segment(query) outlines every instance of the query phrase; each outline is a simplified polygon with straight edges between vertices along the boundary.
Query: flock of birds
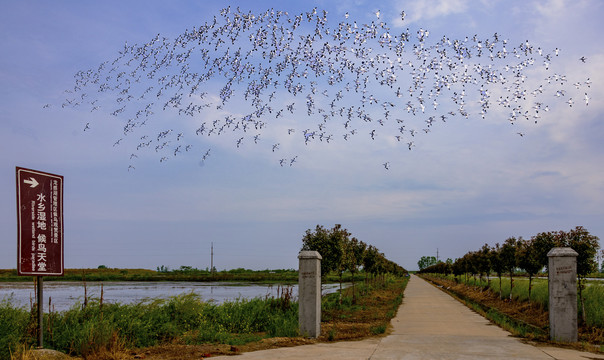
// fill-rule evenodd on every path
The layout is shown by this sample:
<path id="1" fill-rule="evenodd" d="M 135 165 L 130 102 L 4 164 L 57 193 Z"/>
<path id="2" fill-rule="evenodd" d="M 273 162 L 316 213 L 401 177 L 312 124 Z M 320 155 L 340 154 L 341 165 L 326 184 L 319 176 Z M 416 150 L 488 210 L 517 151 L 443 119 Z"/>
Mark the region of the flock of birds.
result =
<path id="1" fill-rule="evenodd" d="M 552 72 L 551 65 L 559 55 L 560 49 L 546 51 L 526 40 L 514 45 L 497 33 L 484 39 L 476 35 L 459 39 L 444 37 L 431 41 L 431 32 L 422 28 L 396 32 L 383 21 L 380 12 L 376 12 L 373 21 L 361 24 L 351 19 L 347 12 L 336 26 L 329 27 L 327 13 L 316 9 L 293 16 L 273 9 L 257 14 L 227 7 L 210 22 L 187 30 L 173 40 L 158 35 L 142 45 L 125 45 L 116 58 L 75 75 L 75 83 L 61 107 L 84 107 L 91 112 L 104 111 L 123 120 L 123 137 L 115 141 L 113 147 L 128 143 L 132 148 L 128 170 L 135 169 L 135 161 L 143 151 L 155 152 L 162 163 L 176 156 L 194 151 L 200 137 L 227 135 L 238 149 L 254 146 L 264 146 L 276 156 L 280 166 L 293 166 L 297 161 L 298 155 L 280 155 L 285 151 L 275 137 L 295 136 L 305 143 L 347 141 L 359 135 L 371 140 L 388 139 L 412 150 L 418 135 L 430 133 L 437 125 L 456 118 L 486 117 L 489 112 L 504 113 L 511 124 L 524 120 L 537 122 L 548 112 L 552 101 L 560 101 L 572 106 L 579 103 L 589 104 L 590 78 L 572 84 L 565 75 Z M 205 147 L 196 155 L 204 162 L 210 157 L 211 151 Z M 83 131 L 93 130 L 94 124 L 87 122 Z M 536 79 L 530 76 L 544 73 L 548 76 Z M 158 122 L 158 110 L 166 111 Z M 574 93 L 584 95 L 583 99 L 573 98 Z M 384 162 L 383 167 L 388 171 L 391 162 Z M 584 63 L 588 60 L 583 56 L 577 62 Z"/>

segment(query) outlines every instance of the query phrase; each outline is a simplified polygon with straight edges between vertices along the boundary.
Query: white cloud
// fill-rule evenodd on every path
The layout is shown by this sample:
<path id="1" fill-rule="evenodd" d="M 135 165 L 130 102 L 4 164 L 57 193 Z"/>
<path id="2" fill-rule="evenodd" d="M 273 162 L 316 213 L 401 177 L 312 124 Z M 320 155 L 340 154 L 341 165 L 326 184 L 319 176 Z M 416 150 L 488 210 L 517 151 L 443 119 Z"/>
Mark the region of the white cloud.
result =
<path id="1" fill-rule="evenodd" d="M 420 0 L 411 2 L 405 1 L 397 2 L 395 6 L 405 11 L 406 15 L 405 19 L 403 22 L 400 17 L 395 18 L 393 22 L 394 26 L 401 26 L 433 19 L 448 16 L 452 14 L 457 14 L 465 12 L 468 8 L 469 0 Z"/>

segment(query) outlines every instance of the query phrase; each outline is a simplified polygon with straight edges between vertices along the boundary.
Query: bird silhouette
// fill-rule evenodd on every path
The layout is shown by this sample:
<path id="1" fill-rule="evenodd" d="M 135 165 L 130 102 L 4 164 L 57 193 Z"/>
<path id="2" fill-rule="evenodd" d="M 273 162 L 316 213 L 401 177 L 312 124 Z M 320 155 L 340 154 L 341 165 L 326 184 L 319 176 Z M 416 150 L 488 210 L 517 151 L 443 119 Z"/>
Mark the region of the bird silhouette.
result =
<path id="1" fill-rule="evenodd" d="M 115 58 L 106 60 L 99 65 L 76 73 L 74 86 L 65 91 L 67 98 L 61 102 L 61 108 L 87 106 L 88 112 L 103 111 L 122 120 L 124 138 L 115 142 L 114 147 L 123 142 L 133 148 L 133 154 L 154 149 L 162 162 L 168 161 L 169 150 L 174 156 L 191 150 L 194 142 L 202 142 L 209 136 L 231 136 L 237 148 L 241 148 L 247 138 L 252 146 L 259 144 L 261 136 L 273 139 L 289 135 L 308 145 L 312 142 L 336 143 L 349 140 L 357 134 L 367 134 L 375 142 L 395 140 L 410 150 L 436 127 L 446 125 L 456 117 L 485 119 L 493 112 L 508 112 L 503 118 L 513 124 L 526 120 L 542 119 L 553 105 L 564 102 L 574 109 L 575 100 L 582 96 L 588 106 L 590 98 L 585 90 L 591 87 L 592 80 L 571 80 L 556 70 L 556 61 L 565 54 L 557 47 L 549 51 L 528 40 L 510 40 L 497 33 L 491 36 L 472 35 L 459 38 L 446 35 L 433 39 L 431 32 L 423 27 L 409 28 L 399 33 L 392 30 L 386 22 L 387 12 L 376 10 L 372 21 L 354 20 L 348 12 L 331 23 L 327 12 L 316 8 L 298 14 L 272 9 L 254 14 L 227 7 L 221 10 L 212 20 L 188 29 L 172 39 L 159 34 L 142 44 L 125 43 Z M 156 115 L 160 111 L 200 121 L 192 127 L 174 122 L 161 122 Z M 278 159 L 280 165 L 297 163 L 296 156 Z M 235 98 L 243 107 L 232 110 L 227 104 Z M 146 137 L 144 143 L 129 134 L 142 132 Z M 400 21 L 406 21 L 406 11 L 399 11 Z M 210 83 L 219 83 L 219 91 L 211 90 Z M 280 142 L 275 142 L 269 154 L 279 149 Z M 185 136 L 193 128 L 197 138 Z M 210 156 L 208 150 L 202 155 L 202 163 Z M 535 78 L 542 72 L 548 73 L 545 78 Z M 587 58 L 583 55 L 579 60 L 586 64 Z M 182 145 L 170 147 L 174 140 Z M 91 129 L 88 121 L 83 131 Z M 158 125 L 166 128 L 157 132 Z"/>

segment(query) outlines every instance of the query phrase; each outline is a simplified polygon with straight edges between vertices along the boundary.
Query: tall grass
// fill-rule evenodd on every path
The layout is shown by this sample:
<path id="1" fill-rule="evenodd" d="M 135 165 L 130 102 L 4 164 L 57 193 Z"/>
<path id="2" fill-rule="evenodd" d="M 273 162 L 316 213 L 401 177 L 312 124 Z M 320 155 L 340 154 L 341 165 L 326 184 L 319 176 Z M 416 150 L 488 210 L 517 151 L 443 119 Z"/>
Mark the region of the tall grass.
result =
<path id="1" fill-rule="evenodd" d="M 334 293 L 324 296 L 322 300 L 322 321 L 326 322 L 333 321 L 349 320 L 360 315 L 363 311 L 372 310 L 371 316 L 362 315 L 365 319 L 374 318 L 383 321 L 386 326 L 395 315 L 402 301 L 404 291 L 408 282 L 408 278 L 400 278 L 390 275 L 386 275 L 380 281 L 362 282 L 356 286 L 354 290 L 351 287 L 344 289 L 342 293 Z M 380 290 L 385 290 L 390 291 L 394 294 L 385 307 L 386 308 L 376 309 L 374 304 L 371 304 L 372 297 Z M 352 291 L 356 291 L 356 296 L 353 296 Z M 382 296 L 386 298 L 385 292 Z"/>
<path id="2" fill-rule="evenodd" d="M 30 337 L 28 333 L 28 326 L 33 320 L 30 315 L 30 313 L 24 309 L 13 307 L 7 298 L 0 302 L 0 359 L 10 359 L 10 355 L 16 352 L 21 348 L 23 343 L 30 340 Z"/>
<path id="3" fill-rule="evenodd" d="M 544 279 L 532 279 L 532 286 L 530 302 L 534 302 L 540 304 L 547 309 L 549 300 L 548 289 L 548 282 Z M 529 282 L 527 278 L 518 277 L 514 279 L 514 287 L 512 293 L 512 298 L 521 301 L 529 301 L 528 294 L 528 290 Z M 502 298 L 510 298 L 510 283 L 509 278 L 502 278 L 501 285 L 501 292 Z M 500 285 L 498 277 L 490 280 L 490 289 L 495 293 L 499 293 L 500 289 Z"/>
<path id="4" fill-rule="evenodd" d="M 187 344 L 222 343 L 237 345 L 271 336 L 298 336 L 298 307 L 290 298 L 240 299 L 219 305 L 201 300 L 198 295 L 192 293 L 178 296 L 165 300 L 158 300 L 136 304 L 103 304 L 98 300 L 93 300 L 85 307 L 78 303 L 65 312 L 45 314 L 45 347 L 62 351 L 70 354 L 83 356 L 117 347 L 128 348 L 140 348 L 174 341 Z M 33 344 L 35 340 L 35 317 L 27 310 L 13 307 L 6 301 L 0 304 L 0 359 L 9 359 L 12 352 L 23 344 Z"/>
<path id="5" fill-rule="evenodd" d="M 585 303 L 585 311 L 587 316 L 586 321 L 586 325 L 602 328 L 604 328 L 604 284 L 593 284 L 584 289 Z"/>
<path id="6" fill-rule="evenodd" d="M 594 282 L 584 289 L 586 321 L 586 325 L 600 328 L 604 328 L 604 284 Z M 548 309 L 549 300 L 548 279 L 537 279 L 532 280 L 531 300 L 530 301 L 541 305 L 544 309 Z M 514 287 L 512 293 L 512 298 L 518 301 L 528 301 L 528 278 L 522 277 L 516 277 L 514 280 Z M 489 289 L 499 295 L 501 285 L 501 294 L 504 299 L 510 297 L 510 282 L 509 278 L 503 277 L 500 285 L 498 278 L 491 278 Z M 457 278 L 468 285 L 486 287 L 487 282 L 483 280 L 482 282 L 469 277 L 467 283 L 464 276 Z M 450 280 L 454 280 L 454 276 L 450 275 L 445 278 Z M 444 277 L 443 275 L 431 274 L 433 276 Z M 582 308 L 578 305 L 579 316 Z"/>

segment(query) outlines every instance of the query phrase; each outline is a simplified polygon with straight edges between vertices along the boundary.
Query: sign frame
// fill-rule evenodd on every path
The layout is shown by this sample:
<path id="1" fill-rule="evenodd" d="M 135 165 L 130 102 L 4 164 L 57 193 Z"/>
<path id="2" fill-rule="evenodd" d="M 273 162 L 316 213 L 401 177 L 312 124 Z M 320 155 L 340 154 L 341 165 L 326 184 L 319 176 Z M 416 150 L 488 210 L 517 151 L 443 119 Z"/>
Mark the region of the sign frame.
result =
<path id="1" fill-rule="evenodd" d="M 17 218 L 18 236 L 17 249 L 17 270 L 19 276 L 64 276 L 63 189 L 63 176 L 16 166 Z"/>

